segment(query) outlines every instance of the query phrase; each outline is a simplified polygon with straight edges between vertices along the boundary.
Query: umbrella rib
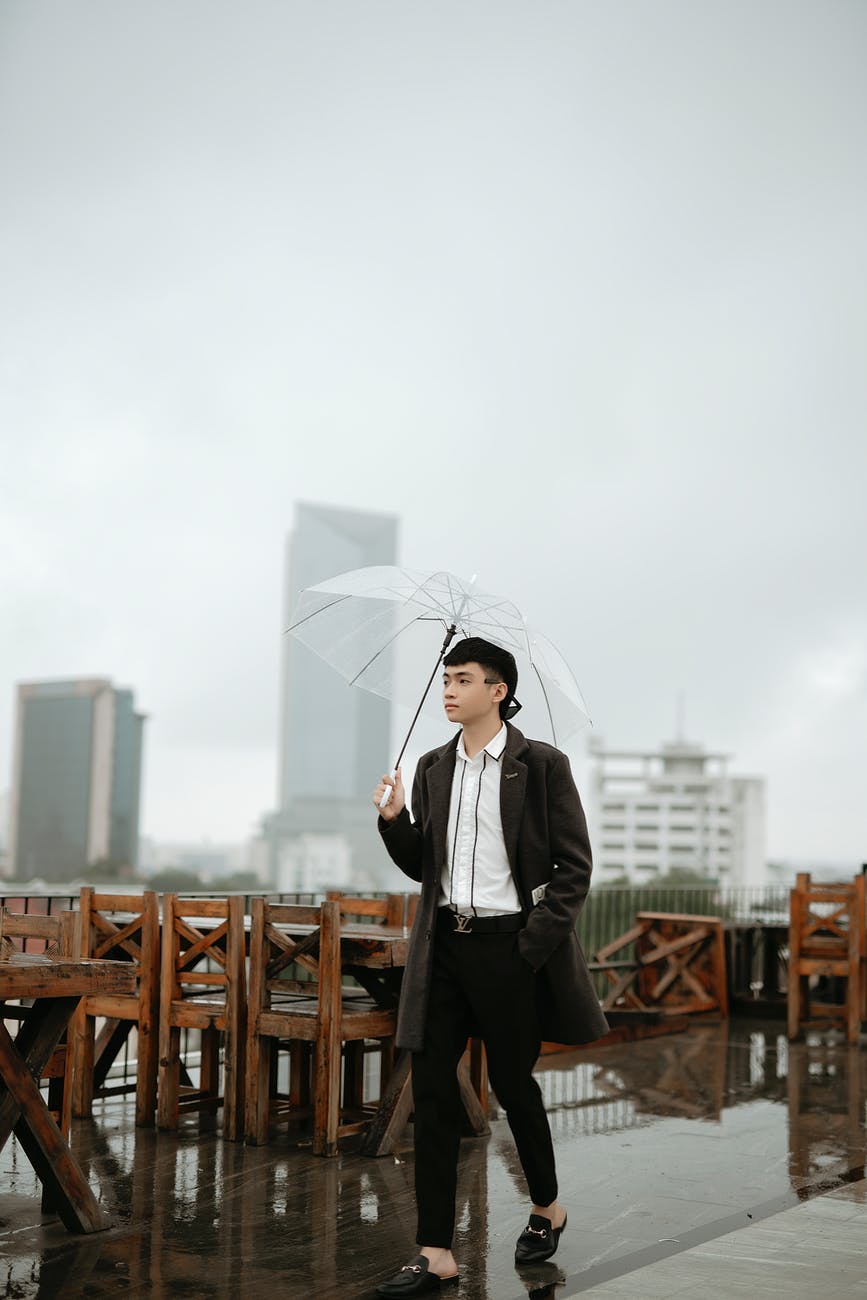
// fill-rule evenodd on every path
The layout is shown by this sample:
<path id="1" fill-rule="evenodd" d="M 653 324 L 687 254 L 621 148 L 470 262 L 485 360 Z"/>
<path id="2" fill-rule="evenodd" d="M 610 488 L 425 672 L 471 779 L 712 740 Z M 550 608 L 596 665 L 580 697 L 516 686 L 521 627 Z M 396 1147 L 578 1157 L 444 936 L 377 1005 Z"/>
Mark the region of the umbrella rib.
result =
<path id="1" fill-rule="evenodd" d="M 342 595 L 313 611 L 302 619 L 295 623 L 290 624 L 285 630 L 287 633 L 294 631 L 308 621 L 336 605 L 354 597 L 346 593 L 346 595 Z"/>
<path id="2" fill-rule="evenodd" d="M 535 663 L 531 663 L 540 685 L 550 723 L 553 739 L 553 743 L 557 745 L 557 736 L 553 718 L 547 693 L 543 680 Z"/>
<path id="3" fill-rule="evenodd" d="M 419 620 L 414 619 L 409 623 L 404 625 L 397 630 L 358 671 L 349 681 L 349 685 L 354 685 L 363 674 L 385 651 L 412 623 Z M 443 625 L 446 626 L 445 619 L 440 619 Z"/>

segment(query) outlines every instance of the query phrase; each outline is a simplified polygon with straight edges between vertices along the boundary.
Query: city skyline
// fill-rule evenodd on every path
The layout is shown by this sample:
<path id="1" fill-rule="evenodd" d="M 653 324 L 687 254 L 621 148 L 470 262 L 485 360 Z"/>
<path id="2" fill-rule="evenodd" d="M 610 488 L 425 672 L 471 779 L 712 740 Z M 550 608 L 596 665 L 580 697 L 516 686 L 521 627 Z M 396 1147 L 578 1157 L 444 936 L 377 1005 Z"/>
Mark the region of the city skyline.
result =
<path id="1" fill-rule="evenodd" d="M 653 746 L 670 733 L 678 691 L 689 699 L 688 736 L 735 755 L 739 770 L 767 777 L 769 857 L 861 862 L 867 856 L 862 784 L 867 758 L 867 550 L 865 413 L 867 147 L 867 9 L 844 0 L 649 6 L 495 4 L 276 6 L 250 0 L 243 24 L 228 5 L 70 6 L 38 0 L 0 12 L 0 163 L 6 183 L 0 230 L 3 500 L 0 528 L 0 791 L 10 787 L 16 681 L 101 674 L 134 683 L 149 712 L 141 830 L 159 839 L 244 839 L 275 800 L 283 543 L 296 500 L 400 515 L 402 561 L 420 570 L 450 569 L 514 600 L 572 664 L 598 733 L 613 747 Z"/>

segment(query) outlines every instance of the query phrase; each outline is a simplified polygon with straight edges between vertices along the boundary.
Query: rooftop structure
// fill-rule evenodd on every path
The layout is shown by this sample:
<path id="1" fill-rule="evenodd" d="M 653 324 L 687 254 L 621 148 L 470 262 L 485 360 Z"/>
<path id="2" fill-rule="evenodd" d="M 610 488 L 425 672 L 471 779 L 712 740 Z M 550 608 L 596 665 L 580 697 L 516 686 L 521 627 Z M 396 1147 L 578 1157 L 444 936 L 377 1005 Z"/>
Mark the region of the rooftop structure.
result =
<path id="1" fill-rule="evenodd" d="M 590 745 L 593 759 L 593 850 L 599 881 L 627 878 L 630 883 L 643 884 L 682 868 L 728 885 L 758 884 L 763 878 L 765 862 L 765 779 L 729 775 L 730 755 L 705 751 L 702 746 L 679 739 L 648 750 L 606 749 L 599 740 Z"/>

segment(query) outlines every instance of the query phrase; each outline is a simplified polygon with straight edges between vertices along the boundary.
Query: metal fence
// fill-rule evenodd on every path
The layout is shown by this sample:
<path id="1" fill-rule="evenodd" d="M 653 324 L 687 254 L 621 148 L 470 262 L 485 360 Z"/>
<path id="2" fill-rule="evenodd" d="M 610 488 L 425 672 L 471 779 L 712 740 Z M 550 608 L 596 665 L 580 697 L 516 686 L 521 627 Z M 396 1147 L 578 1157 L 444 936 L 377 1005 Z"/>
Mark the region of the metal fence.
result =
<path id="1" fill-rule="evenodd" d="M 722 888 L 714 886 L 693 886 L 665 888 L 647 886 L 643 887 L 598 887 L 589 894 L 577 927 L 577 932 L 585 953 L 590 960 L 598 949 L 630 928 L 638 911 L 654 911 L 719 917 L 733 926 L 783 924 L 788 920 L 789 888 L 777 886 L 758 888 Z M 53 915 L 64 910 L 77 910 L 79 903 L 79 893 L 10 893 L 0 895 L 0 905 L 13 911 L 41 915 Z M 135 1038 L 131 1036 L 110 1075 L 117 1092 L 128 1091 L 135 1076 Z M 324 898 L 324 892 L 276 892 L 266 894 L 270 901 L 314 905 Z M 226 896 L 217 890 L 184 892 L 184 897 L 213 897 Z M 36 952 L 44 946 L 42 940 L 29 940 L 28 945 Z M 607 987 L 603 977 L 597 977 L 600 996 Z M 246 913 L 250 912 L 250 900 L 254 895 L 244 894 Z M 189 1061 L 195 1066 L 196 1052 L 187 1052 Z M 374 896 L 387 897 L 383 891 Z"/>
<path id="2" fill-rule="evenodd" d="M 577 934 L 587 957 L 591 960 L 596 952 L 631 927 L 638 912 L 652 911 L 720 917 L 729 927 L 781 925 L 787 924 L 789 911 L 789 887 L 783 886 L 729 888 L 710 885 L 663 887 L 649 885 L 637 887 L 596 887 L 588 896 L 577 926 Z M 48 915 L 78 907 L 78 894 L 10 894 L 0 897 L 0 904 L 13 910 Z M 270 901 L 314 905 L 324 898 L 324 892 L 275 892 L 266 894 Z M 221 897 L 218 890 L 187 892 L 184 897 Z M 608 988 L 603 978 L 597 978 L 597 991 L 601 994 Z M 245 910 L 249 914 L 251 894 L 244 894 Z M 628 948 L 619 955 L 624 959 L 630 959 L 634 954 Z M 29 941 L 34 952 L 42 947 L 41 941 Z M 748 986 L 752 979 L 748 974 L 743 976 Z"/>
<path id="3" fill-rule="evenodd" d="M 720 917 L 724 922 L 763 924 L 787 922 L 789 913 L 789 888 L 778 886 L 733 888 L 712 886 L 688 886 L 668 887 L 643 886 L 639 887 L 600 887 L 590 891 L 578 923 L 577 932 L 585 953 L 590 956 L 607 943 L 628 930 L 638 912 L 663 912 Z"/>
<path id="4" fill-rule="evenodd" d="M 596 887 L 589 894 L 577 926 L 577 933 L 588 956 L 629 928 L 638 911 L 654 911 L 717 916 L 728 922 L 763 924 L 787 922 L 789 913 L 789 887 L 779 886 L 729 888 L 707 885 L 660 887 L 650 885 L 631 887 Z M 0 905 L 17 912 L 49 915 L 78 907 L 79 894 L 14 894 L 0 895 Z M 271 901 L 314 905 L 324 898 L 324 892 L 263 892 Z M 224 897 L 218 890 L 184 892 L 184 897 Z M 245 894 L 245 909 L 249 914 L 251 894 Z M 387 897 L 385 892 L 370 891 L 367 896 Z"/>

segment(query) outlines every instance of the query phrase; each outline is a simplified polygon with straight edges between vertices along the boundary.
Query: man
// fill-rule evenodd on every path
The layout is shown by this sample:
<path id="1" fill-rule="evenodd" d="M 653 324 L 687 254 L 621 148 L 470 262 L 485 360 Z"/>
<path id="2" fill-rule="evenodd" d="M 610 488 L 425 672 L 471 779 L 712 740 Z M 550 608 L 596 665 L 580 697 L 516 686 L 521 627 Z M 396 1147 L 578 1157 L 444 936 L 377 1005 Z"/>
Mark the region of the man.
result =
<path id="1" fill-rule="evenodd" d="M 425 754 L 417 764 L 410 819 L 400 772 L 383 778 L 372 797 L 378 808 L 388 787 L 391 797 L 380 813 L 379 830 L 392 860 L 423 887 L 409 947 L 398 1020 L 397 1044 L 412 1051 L 418 1256 L 377 1289 L 380 1297 L 416 1297 L 459 1280 L 452 1251 L 461 1114 L 456 1068 L 470 1035 L 485 1041 L 490 1081 L 512 1129 L 532 1201 L 529 1223 L 516 1242 L 516 1263 L 535 1263 L 552 1257 L 566 1224 L 566 1211 L 558 1201 L 553 1145 L 541 1093 L 532 1073 L 543 1038 L 570 1044 L 595 1040 L 608 1030 L 573 929 L 592 875 L 585 818 L 566 756 L 552 746 L 528 740 L 505 719 L 516 712 L 517 667 L 511 653 L 479 637 L 458 643 L 444 659 L 443 700 L 446 716 L 462 729 L 449 744 Z"/>

